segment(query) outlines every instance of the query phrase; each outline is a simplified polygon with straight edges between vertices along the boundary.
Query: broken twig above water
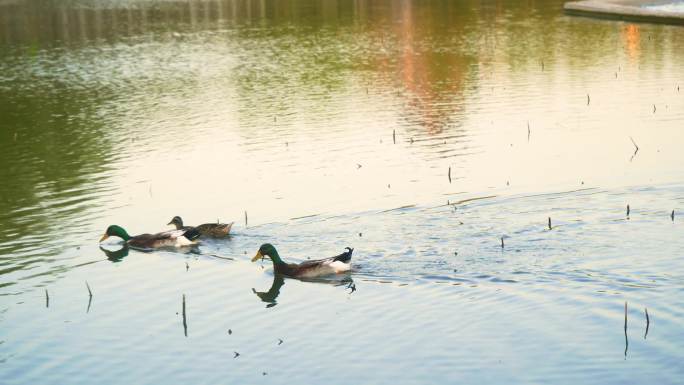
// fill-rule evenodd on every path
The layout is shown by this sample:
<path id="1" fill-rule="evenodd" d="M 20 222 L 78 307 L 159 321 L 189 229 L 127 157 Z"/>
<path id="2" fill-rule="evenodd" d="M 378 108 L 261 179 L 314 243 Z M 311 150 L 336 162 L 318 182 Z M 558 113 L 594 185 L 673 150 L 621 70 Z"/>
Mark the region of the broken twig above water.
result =
<path id="1" fill-rule="evenodd" d="M 639 147 L 631 136 L 629 137 L 633 144 L 635 148 L 635 150 L 633 154 L 630 159 L 630 163 L 637 154 L 639 150 Z"/>
<path id="2" fill-rule="evenodd" d="M 89 310 L 91 307 L 93 295 L 89 285 L 87 281 L 85 281 L 86 286 L 89 294 L 89 299 L 86 313 L 89 313 Z"/>

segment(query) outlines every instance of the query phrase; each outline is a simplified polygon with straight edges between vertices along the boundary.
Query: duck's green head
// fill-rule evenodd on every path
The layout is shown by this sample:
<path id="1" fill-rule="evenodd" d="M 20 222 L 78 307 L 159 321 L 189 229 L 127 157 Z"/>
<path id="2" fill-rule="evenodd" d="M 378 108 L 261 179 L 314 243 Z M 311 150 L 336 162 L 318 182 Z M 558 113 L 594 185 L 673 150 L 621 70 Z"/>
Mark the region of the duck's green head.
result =
<path id="1" fill-rule="evenodd" d="M 112 225 L 107 228 L 107 229 L 105 233 L 100 240 L 100 242 L 101 242 L 112 236 L 120 237 L 121 238 L 125 241 L 129 240 L 131 238 L 129 234 L 121 227 L 116 225 Z"/>
<path id="2" fill-rule="evenodd" d="M 282 261 L 281 260 L 274 246 L 268 243 L 266 243 L 261 245 L 256 255 L 252 259 L 252 263 L 260 259 L 265 257 L 269 257 L 272 261 L 277 263 Z"/>
<path id="3" fill-rule="evenodd" d="M 183 222 L 180 216 L 174 216 L 170 222 L 166 225 L 175 225 L 176 229 L 182 229 L 183 227 Z"/>

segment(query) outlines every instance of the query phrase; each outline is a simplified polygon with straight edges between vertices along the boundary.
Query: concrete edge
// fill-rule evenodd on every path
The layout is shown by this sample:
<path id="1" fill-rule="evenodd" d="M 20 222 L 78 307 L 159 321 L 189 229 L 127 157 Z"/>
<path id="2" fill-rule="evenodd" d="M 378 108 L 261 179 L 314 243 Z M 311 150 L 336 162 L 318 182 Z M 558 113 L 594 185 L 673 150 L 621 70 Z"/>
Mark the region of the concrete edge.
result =
<path id="1" fill-rule="evenodd" d="M 564 9 L 567 14 L 573 15 L 594 17 L 618 20 L 658 23 L 684 25 L 684 14 L 647 9 L 635 6 L 592 0 L 578 1 L 565 3 Z"/>

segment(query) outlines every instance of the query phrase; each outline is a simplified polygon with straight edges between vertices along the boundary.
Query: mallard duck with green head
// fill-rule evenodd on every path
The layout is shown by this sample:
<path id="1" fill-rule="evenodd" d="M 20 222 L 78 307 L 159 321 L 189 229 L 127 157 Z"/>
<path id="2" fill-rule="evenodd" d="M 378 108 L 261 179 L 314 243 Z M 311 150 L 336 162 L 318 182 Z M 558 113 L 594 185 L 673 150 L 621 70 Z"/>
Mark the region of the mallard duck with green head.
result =
<path id="1" fill-rule="evenodd" d="M 282 274 L 291 277 L 296 277 L 307 278 L 349 272 L 351 269 L 351 260 L 353 248 L 347 247 L 345 252 L 339 255 L 332 257 L 323 259 L 306 261 L 299 264 L 289 264 L 283 261 L 273 245 L 266 243 L 261 246 L 256 254 L 252 259 L 253 262 L 266 257 L 270 258 L 273 263 L 275 273 Z"/>
<path id="2" fill-rule="evenodd" d="M 209 223 L 203 224 L 196 226 L 184 226 L 182 218 L 179 216 L 175 216 L 167 225 L 175 225 L 177 230 L 184 230 L 197 229 L 202 236 L 220 237 L 224 237 L 229 235 L 233 222 L 225 224 L 226 223 Z"/>
<path id="3" fill-rule="evenodd" d="M 151 249 L 165 247 L 176 247 L 191 246 L 197 244 L 196 239 L 201 235 L 196 229 L 184 230 L 174 230 L 152 234 L 142 234 L 134 236 L 130 236 L 122 227 L 116 225 L 112 225 L 107 228 L 105 233 L 100 240 L 100 243 L 112 236 L 118 237 L 124 240 L 126 244 L 132 247 L 142 249 Z"/>

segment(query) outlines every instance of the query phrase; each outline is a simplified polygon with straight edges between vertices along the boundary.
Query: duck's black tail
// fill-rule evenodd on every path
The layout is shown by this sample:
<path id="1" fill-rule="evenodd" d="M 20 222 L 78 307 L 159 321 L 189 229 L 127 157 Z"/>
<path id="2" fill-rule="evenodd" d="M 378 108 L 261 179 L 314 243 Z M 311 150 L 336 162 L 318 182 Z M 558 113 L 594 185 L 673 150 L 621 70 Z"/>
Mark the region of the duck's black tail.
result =
<path id="1" fill-rule="evenodd" d="M 334 261 L 340 261 L 344 263 L 348 263 L 351 259 L 354 248 L 347 247 L 344 249 L 348 250 L 343 253 L 339 255 L 334 257 Z"/>
<path id="2" fill-rule="evenodd" d="M 199 237 L 200 235 L 200 233 L 198 229 L 193 227 L 189 229 L 182 235 L 186 238 L 191 241 L 193 241 Z"/>

